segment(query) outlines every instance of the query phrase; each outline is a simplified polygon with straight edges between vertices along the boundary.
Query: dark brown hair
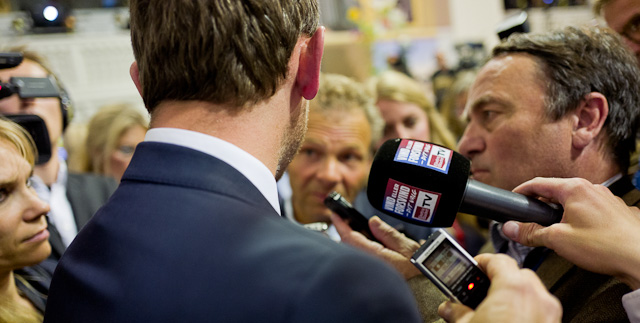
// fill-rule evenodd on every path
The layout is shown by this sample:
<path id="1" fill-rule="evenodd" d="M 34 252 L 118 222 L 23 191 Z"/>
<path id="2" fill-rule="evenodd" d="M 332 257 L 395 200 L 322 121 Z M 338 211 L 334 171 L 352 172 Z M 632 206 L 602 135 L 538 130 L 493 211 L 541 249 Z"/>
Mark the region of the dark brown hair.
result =
<path id="1" fill-rule="evenodd" d="M 608 28 L 598 27 L 580 28 L 568 27 L 562 30 L 541 34 L 515 34 L 494 48 L 493 57 L 517 53 L 524 53 L 532 56 L 540 66 L 546 86 L 546 104 L 547 116 L 553 120 L 558 120 L 576 109 L 590 92 L 598 92 L 606 97 L 609 107 L 609 113 L 603 127 L 607 136 L 605 145 L 612 148 L 617 162 L 623 172 L 629 167 L 629 156 L 635 149 L 635 142 L 640 112 L 640 72 L 635 58 L 627 48 L 618 34 Z"/>
<path id="2" fill-rule="evenodd" d="M 312 36 L 318 26 L 319 16 L 316 0 L 158 0 L 130 0 L 132 42 L 134 53 L 139 67 L 143 96 L 147 109 L 151 112 L 163 100 L 199 100 L 240 107 L 267 99 L 273 95 L 287 76 L 289 59 L 300 35 Z"/>

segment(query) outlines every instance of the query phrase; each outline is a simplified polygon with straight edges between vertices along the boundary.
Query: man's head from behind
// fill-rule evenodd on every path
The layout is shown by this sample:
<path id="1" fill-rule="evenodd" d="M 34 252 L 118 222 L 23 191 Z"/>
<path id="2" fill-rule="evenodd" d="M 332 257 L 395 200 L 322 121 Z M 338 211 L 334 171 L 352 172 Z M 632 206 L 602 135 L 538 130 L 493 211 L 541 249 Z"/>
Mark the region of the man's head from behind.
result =
<path id="1" fill-rule="evenodd" d="M 632 56 L 615 33 L 603 28 L 579 29 L 571 27 L 555 32 L 533 35 L 525 34 L 515 35 L 494 48 L 492 58 L 482 69 L 470 91 L 466 111 L 470 122 L 459 144 L 459 151 L 472 160 L 472 170 L 474 178 L 491 185 L 510 190 L 521 183 L 536 176 L 555 177 L 582 177 L 596 182 L 605 180 L 617 172 L 625 172 L 628 166 L 630 153 L 634 150 L 640 100 L 639 71 Z"/>
<path id="2" fill-rule="evenodd" d="M 371 162 L 373 148 L 381 136 L 383 124 L 381 117 L 373 101 L 373 96 L 366 91 L 363 85 L 344 76 L 326 74 L 321 77 L 318 95 L 310 104 L 308 130 L 300 150 L 288 168 L 292 190 L 292 204 L 295 218 L 301 223 L 328 222 L 331 212 L 324 206 L 323 201 L 327 194 L 334 190 L 340 193 L 348 200 L 353 201 L 358 193 L 366 183 Z"/>
<path id="3" fill-rule="evenodd" d="M 319 15 L 316 0 L 291 1 L 287 0 L 203 1 L 186 0 L 168 1 L 131 0 L 131 18 L 132 42 L 139 71 L 139 77 L 143 99 L 150 113 L 161 101 L 172 101 L 197 100 L 242 107 L 271 97 L 286 78 L 296 76 L 288 74 L 289 60 L 300 35 L 312 36 L 318 27 Z"/>

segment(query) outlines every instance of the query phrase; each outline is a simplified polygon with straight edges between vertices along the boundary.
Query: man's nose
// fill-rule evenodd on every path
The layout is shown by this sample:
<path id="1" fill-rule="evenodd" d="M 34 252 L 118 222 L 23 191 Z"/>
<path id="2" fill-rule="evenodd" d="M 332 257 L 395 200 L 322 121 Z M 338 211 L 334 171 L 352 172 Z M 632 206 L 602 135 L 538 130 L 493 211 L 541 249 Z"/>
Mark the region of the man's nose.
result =
<path id="1" fill-rule="evenodd" d="M 339 163 L 337 159 L 332 157 L 329 157 L 324 160 L 321 166 L 318 170 L 317 176 L 319 180 L 326 184 L 334 185 L 339 182 L 341 178 L 339 170 Z"/>
<path id="2" fill-rule="evenodd" d="M 458 151 L 464 156 L 468 158 L 472 158 L 476 154 L 482 152 L 486 147 L 485 142 L 481 134 L 481 130 L 473 124 L 471 123 L 467 125 L 467 126 L 458 144 Z"/>

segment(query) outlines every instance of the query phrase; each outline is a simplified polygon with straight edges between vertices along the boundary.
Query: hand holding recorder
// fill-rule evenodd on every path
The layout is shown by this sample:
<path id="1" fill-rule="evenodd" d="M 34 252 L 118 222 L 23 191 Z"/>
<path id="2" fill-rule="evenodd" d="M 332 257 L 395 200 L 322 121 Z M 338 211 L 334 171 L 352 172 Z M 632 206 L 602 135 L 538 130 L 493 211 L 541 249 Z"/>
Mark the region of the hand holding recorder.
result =
<path id="1" fill-rule="evenodd" d="M 413 256 L 410 261 L 427 277 L 431 280 L 434 285 L 442 292 L 453 301 L 461 303 L 475 309 L 487 294 L 490 284 L 489 278 L 485 274 L 478 266 L 477 262 L 448 234 L 443 229 L 439 229 L 430 235 L 427 240 Z"/>
<path id="2" fill-rule="evenodd" d="M 526 269 L 520 269 L 512 258 L 503 254 L 482 254 L 475 257 L 477 261 L 479 268 L 483 270 L 491 281 L 491 286 L 485 299 L 478 306 L 475 311 L 467 306 L 451 302 L 444 302 L 438 309 L 438 314 L 449 322 L 560 322 L 562 315 L 562 308 L 560 303 L 554 296 L 550 294 L 533 271 Z"/>

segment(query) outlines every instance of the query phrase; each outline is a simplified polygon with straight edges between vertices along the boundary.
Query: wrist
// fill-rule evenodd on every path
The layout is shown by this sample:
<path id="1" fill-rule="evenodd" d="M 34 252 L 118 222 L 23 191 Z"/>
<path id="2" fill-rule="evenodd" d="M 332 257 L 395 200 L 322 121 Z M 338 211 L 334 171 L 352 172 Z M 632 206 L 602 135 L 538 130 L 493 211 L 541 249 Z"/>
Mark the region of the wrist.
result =
<path id="1" fill-rule="evenodd" d="M 625 275 L 616 277 L 617 278 L 628 286 L 633 290 L 637 290 L 640 289 L 640 277 L 636 277 Z"/>
<path id="2" fill-rule="evenodd" d="M 620 259 L 624 259 L 620 263 L 621 267 L 619 269 L 621 274 L 615 276 L 620 280 L 634 290 L 640 289 L 640 253 L 637 253 L 636 247 L 635 243 L 630 249 L 628 253 L 621 255 Z"/>

